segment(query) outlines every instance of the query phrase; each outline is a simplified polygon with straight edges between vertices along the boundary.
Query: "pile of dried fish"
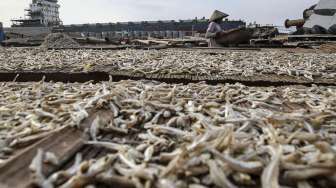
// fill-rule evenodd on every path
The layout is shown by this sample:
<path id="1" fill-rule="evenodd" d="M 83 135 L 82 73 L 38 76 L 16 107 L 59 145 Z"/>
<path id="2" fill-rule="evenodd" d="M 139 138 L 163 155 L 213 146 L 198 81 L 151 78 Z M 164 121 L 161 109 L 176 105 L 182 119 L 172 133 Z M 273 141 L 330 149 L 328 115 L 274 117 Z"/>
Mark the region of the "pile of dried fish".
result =
<path id="1" fill-rule="evenodd" d="M 58 131 L 63 125 L 72 126 L 77 124 L 78 119 L 82 119 L 88 116 L 86 112 L 81 114 L 81 118 L 73 115 L 81 108 L 77 105 L 85 101 L 85 98 L 89 98 L 94 96 L 94 90 L 96 90 L 98 86 L 93 86 L 89 84 L 75 84 L 67 85 L 60 83 L 45 83 L 42 81 L 37 83 L 0 83 L 1 92 L 0 93 L 0 163 L 9 157 L 15 149 L 23 148 L 39 140 L 48 136 L 51 132 Z"/>
<path id="2" fill-rule="evenodd" d="M 74 40 L 69 36 L 65 34 L 61 33 L 51 33 L 46 37 L 44 42 L 41 45 L 41 47 L 46 48 L 78 48 L 80 45 Z"/>
<path id="3" fill-rule="evenodd" d="M 148 77 L 155 74 L 162 75 L 168 78 L 174 76 L 185 75 L 199 77 L 206 77 L 209 79 L 218 79 L 228 77 L 238 77 L 246 80 L 262 78 L 266 80 L 270 80 L 280 78 L 290 78 L 293 80 L 304 80 L 308 81 L 323 80 L 330 82 L 336 81 L 336 67 L 335 63 L 336 58 L 336 54 L 302 53 L 292 53 L 277 50 L 271 51 L 225 51 L 214 53 L 199 50 L 187 51 L 172 49 L 156 51 L 157 50 L 124 50 L 111 52 L 107 51 L 81 50 L 64 50 L 40 51 L 37 49 L 8 49 L 6 53 L 0 53 L 0 60 L 2 64 L 0 71 L 66 71 L 73 72 L 90 71 L 125 72 L 130 74 L 128 75 L 140 74 Z"/>
<path id="4" fill-rule="evenodd" d="M 63 117 L 62 124 L 70 124 L 79 126 L 81 121 L 87 116 L 90 109 L 101 109 L 110 110 L 113 115 L 108 119 L 97 116 L 88 130 L 91 140 L 86 144 L 106 148 L 112 152 L 101 158 L 82 161 L 79 153 L 74 164 L 71 168 L 59 171 L 46 178 L 42 171 L 43 161 L 53 155 L 39 151 L 30 168 L 35 175 L 37 186 L 82 187 L 89 185 L 105 185 L 109 186 L 122 183 L 127 187 L 262 187 L 330 187 L 336 183 L 336 128 L 336 87 L 306 87 L 296 86 L 277 88 L 269 87 L 265 88 L 247 87 L 239 84 L 211 86 L 203 83 L 183 85 L 175 85 L 146 81 L 123 81 L 121 82 L 105 82 L 98 84 L 87 83 L 82 85 L 70 84 L 51 84 L 42 82 L 33 86 L 27 85 L 2 84 L 2 91 L 12 91 L 16 95 L 0 94 L 8 97 L 1 101 L 2 128 L 11 129 L 22 128 L 15 131 L 23 138 L 35 131 L 48 127 L 50 120 L 56 121 Z M 112 139 L 106 139 L 103 134 L 113 134 Z M 25 101 L 33 101 L 36 106 L 28 104 L 23 105 Z"/>
<path id="5" fill-rule="evenodd" d="M 326 53 L 335 53 L 336 51 L 336 44 L 334 43 L 326 43 L 328 44 L 323 44 L 319 46 L 319 50 L 320 50 Z"/>

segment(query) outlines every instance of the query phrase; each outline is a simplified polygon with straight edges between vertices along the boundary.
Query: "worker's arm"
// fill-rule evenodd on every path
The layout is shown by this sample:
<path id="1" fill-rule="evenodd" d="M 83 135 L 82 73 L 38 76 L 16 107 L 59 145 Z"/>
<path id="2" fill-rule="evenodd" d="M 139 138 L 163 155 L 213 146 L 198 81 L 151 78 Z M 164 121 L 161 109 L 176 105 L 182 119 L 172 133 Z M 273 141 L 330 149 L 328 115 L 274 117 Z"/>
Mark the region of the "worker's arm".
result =
<path id="1" fill-rule="evenodd" d="M 207 38 L 216 38 L 218 34 L 216 33 L 207 32 L 205 36 Z"/>

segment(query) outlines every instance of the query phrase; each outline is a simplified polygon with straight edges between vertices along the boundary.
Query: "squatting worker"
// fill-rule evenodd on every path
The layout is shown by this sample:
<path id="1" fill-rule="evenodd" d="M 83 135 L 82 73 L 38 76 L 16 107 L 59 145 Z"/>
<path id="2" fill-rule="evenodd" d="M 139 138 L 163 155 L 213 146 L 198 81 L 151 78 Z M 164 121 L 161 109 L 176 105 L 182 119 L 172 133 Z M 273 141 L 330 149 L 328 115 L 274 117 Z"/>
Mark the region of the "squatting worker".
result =
<path id="1" fill-rule="evenodd" d="M 4 39 L 5 41 L 5 35 L 2 24 L 0 21 L 0 44 Z"/>
<path id="2" fill-rule="evenodd" d="M 224 13 L 217 10 L 215 10 L 209 20 L 210 23 L 207 30 L 206 34 L 206 38 L 210 39 L 209 40 L 209 47 L 220 47 L 220 45 L 218 44 L 216 39 L 220 37 L 223 31 L 220 25 L 224 17 L 225 18 L 229 16 L 229 15 Z"/>

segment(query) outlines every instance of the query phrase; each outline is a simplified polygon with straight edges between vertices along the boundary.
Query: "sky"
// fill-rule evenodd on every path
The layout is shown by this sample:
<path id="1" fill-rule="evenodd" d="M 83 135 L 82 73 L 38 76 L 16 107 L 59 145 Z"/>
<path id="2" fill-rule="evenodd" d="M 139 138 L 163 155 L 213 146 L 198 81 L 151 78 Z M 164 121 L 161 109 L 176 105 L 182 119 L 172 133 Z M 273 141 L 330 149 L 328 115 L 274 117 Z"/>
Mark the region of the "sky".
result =
<path id="1" fill-rule="evenodd" d="M 59 0 L 60 7 L 60 16 L 64 24 L 102 23 L 109 22 L 138 21 L 167 20 L 173 20 L 208 17 L 216 9 L 220 10 L 230 15 L 229 19 L 241 19 L 248 22 L 256 22 L 262 24 L 267 24 L 282 25 L 287 18 L 292 19 L 302 18 L 302 14 L 303 10 L 318 2 L 318 0 Z M 3 22 L 6 27 L 10 26 L 10 19 L 17 18 L 23 17 L 25 8 L 27 8 L 31 0 L 0 0 L 0 22 Z"/>

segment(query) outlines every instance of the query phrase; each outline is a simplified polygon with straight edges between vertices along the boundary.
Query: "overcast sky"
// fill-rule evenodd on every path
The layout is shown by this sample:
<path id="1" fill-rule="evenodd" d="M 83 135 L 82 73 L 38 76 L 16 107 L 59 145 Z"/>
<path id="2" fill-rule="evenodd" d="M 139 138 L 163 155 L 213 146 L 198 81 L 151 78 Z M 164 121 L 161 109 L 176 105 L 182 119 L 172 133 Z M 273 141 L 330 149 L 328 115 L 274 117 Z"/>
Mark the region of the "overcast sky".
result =
<path id="1" fill-rule="evenodd" d="M 88 23 L 105 22 L 159 20 L 186 19 L 198 17 L 209 17 L 213 10 L 217 9 L 230 14 L 230 19 L 242 19 L 248 22 L 256 22 L 262 24 L 269 24 L 282 25 L 285 19 L 289 18 L 292 19 L 301 18 L 303 10 L 318 2 L 318 0 L 58 0 L 61 6 L 60 10 L 61 18 L 65 24 L 73 24 Z M 27 8 L 31 0 L 0 0 L 0 20 L 6 26 L 10 26 L 10 19 L 23 17 L 24 13 L 24 8 Z"/>

